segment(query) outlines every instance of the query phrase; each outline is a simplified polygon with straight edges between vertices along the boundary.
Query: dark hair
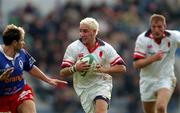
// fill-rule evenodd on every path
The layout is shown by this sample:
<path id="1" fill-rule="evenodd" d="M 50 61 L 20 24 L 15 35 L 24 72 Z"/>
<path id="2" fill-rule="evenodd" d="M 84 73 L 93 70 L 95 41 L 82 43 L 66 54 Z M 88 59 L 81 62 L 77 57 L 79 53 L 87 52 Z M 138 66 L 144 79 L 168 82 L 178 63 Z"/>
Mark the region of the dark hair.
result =
<path id="1" fill-rule="evenodd" d="M 10 25 L 8 25 L 5 29 L 3 33 L 3 41 L 5 45 L 11 45 L 14 40 L 18 42 L 20 40 L 21 36 L 25 35 L 22 33 L 24 32 L 23 29 L 12 24 Z"/>

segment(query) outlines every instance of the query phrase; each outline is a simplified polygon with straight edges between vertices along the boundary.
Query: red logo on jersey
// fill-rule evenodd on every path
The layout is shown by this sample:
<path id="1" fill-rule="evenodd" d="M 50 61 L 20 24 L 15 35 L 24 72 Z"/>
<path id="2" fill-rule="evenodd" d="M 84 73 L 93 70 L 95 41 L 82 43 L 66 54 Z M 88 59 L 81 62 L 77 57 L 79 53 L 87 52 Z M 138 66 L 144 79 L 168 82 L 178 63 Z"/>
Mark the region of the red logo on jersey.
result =
<path id="1" fill-rule="evenodd" d="M 84 53 L 81 53 L 77 56 L 80 58 L 84 57 Z"/>
<path id="2" fill-rule="evenodd" d="M 99 57 L 102 58 L 103 54 L 103 51 L 100 51 L 99 53 Z"/>
<path id="3" fill-rule="evenodd" d="M 170 48 L 170 42 L 168 42 L 168 48 Z"/>
<path id="4" fill-rule="evenodd" d="M 152 45 L 147 45 L 147 48 L 150 49 L 152 48 Z"/>

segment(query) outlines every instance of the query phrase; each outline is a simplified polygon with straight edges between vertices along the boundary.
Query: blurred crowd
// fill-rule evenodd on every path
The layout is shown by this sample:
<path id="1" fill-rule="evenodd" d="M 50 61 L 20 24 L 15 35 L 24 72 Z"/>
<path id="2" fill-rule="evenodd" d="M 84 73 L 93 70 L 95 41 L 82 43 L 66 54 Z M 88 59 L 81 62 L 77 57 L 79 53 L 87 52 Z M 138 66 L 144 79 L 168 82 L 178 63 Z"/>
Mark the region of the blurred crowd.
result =
<path id="1" fill-rule="evenodd" d="M 93 17 L 97 19 L 100 24 L 100 30 L 98 37 L 106 41 L 112 45 L 122 57 L 125 60 L 127 68 L 127 73 L 120 75 L 113 75 L 113 85 L 112 98 L 110 105 L 109 113 L 142 113 L 142 109 L 139 94 L 139 70 L 135 70 L 132 65 L 133 59 L 134 44 L 138 34 L 148 29 L 149 23 L 149 17 L 153 13 L 160 13 L 166 16 L 168 25 L 168 29 L 175 29 L 180 30 L 180 20 L 179 22 L 180 14 L 180 0 L 116 0 L 116 4 L 109 4 L 104 1 L 99 4 L 95 3 L 85 7 L 79 2 L 75 2 L 69 1 L 64 4 L 56 3 L 56 7 L 44 17 L 42 15 L 38 8 L 34 6 L 31 2 L 22 7 L 18 7 L 10 12 L 8 16 L 8 24 L 12 23 L 24 27 L 26 31 L 26 45 L 29 52 L 37 61 L 36 63 L 44 72 L 49 73 L 49 75 L 57 78 L 61 78 L 59 74 L 60 67 L 65 50 L 68 44 L 79 38 L 79 24 L 80 20 L 86 17 Z M 69 85 L 67 86 L 60 86 L 56 88 L 51 87 L 44 83 L 31 78 L 28 79 L 31 83 L 34 89 L 38 101 L 37 106 L 45 105 L 48 105 L 50 111 L 43 111 L 43 113 L 83 113 L 79 100 L 72 87 L 72 77 L 67 78 Z M 180 86 L 178 81 L 178 83 L 169 106 L 170 113 L 178 113 L 177 109 L 180 103 Z M 1 32 L 2 35 L 2 28 L 0 28 Z"/>

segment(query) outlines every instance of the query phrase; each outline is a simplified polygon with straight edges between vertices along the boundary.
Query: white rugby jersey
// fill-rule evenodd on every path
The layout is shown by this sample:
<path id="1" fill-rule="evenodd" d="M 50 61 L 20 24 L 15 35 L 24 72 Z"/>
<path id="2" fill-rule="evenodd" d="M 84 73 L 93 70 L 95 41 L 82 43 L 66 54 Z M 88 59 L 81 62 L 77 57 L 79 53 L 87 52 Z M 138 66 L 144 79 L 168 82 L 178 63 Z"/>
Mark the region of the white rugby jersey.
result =
<path id="1" fill-rule="evenodd" d="M 177 48 L 180 47 L 180 33 L 179 31 L 171 30 L 166 30 L 164 34 L 164 37 L 159 44 L 155 42 L 155 41 L 152 36 L 151 31 L 149 30 L 139 35 L 136 41 L 134 55 L 134 60 L 135 60 L 147 57 L 152 55 L 156 53 L 160 50 L 161 50 L 164 52 L 164 56 L 162 60 L 154 62 L 151 64 L 141 69 L 140 74 L 141 79 L 149 79 L 156 80 L 160 78 L 164 78 L 172 76 L 173 77 L 175 77 L 174 72 L 175 54 Z"/>
<path id="2" fill-rule="evenodd" d="M 80 39 L 75 41 L 68 46 L 65 53 L 61 67 L 63 67 L 62 68 L 71 66 L 75 64 L 77 60 L 78 60 L 84 56 L 88 54 L 91 54 L 95 56 L 97 65 L 98 64 L 101 64 L 107 67 L 110 67 L 111 65 L 120 64 L 124 64 L 124 63 L 123 59 L 119 56 L 113 47 L 109 44 L 97 38 L 96 47 L 92 50 L 88 50 L 86 46 L 82 43 Z M 109 82 L 112 82 L 112 78 L 111 76 L 107 74 L 99 73 L 88 75 L 82 76 L 77 73 L 79 72 L 75 72 L 73 75 L 73 78 L 74 86 L 80 88 L 86 88 L 91 86 L 98 82 L 102 82 L 105 78 L 102 76 L 104 76 L 107 78 L 105 79 L 109 79 Z"/>

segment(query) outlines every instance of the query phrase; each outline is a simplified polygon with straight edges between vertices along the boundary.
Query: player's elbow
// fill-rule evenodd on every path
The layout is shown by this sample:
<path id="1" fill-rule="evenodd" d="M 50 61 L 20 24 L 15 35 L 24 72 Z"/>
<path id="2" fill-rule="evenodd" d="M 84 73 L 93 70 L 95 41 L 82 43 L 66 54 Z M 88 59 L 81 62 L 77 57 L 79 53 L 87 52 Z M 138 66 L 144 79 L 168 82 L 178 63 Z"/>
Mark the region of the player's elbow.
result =
<path id="1" fill-rule="evenodd" d="M 60 70 L 60 77 L 64 78 L 70 76 L 72 74 L 69 72 L 69 68 L 67 67 L 68 68 L 64 68 Z"/>
<path id="2" fill-rule="evenodd" d="M 119 73 L 125 73 L 126 71 L 126 66 L 124 65 L 119 65 L 118 69 L 119 68 L 118 70 L 117 68 L 118 72 Z"/>
<path id="3" fill-rule="evenodd" d="M 126 72 L 126 67 L 123 65 L 121 69 L 122 69 L 121 72 L 124 73 Z"/>
<path id="4" fill-rule="evenodd" d="M 65 78 L 67 76 L 62 69 L 60 72 L 60 77 Z"/>

